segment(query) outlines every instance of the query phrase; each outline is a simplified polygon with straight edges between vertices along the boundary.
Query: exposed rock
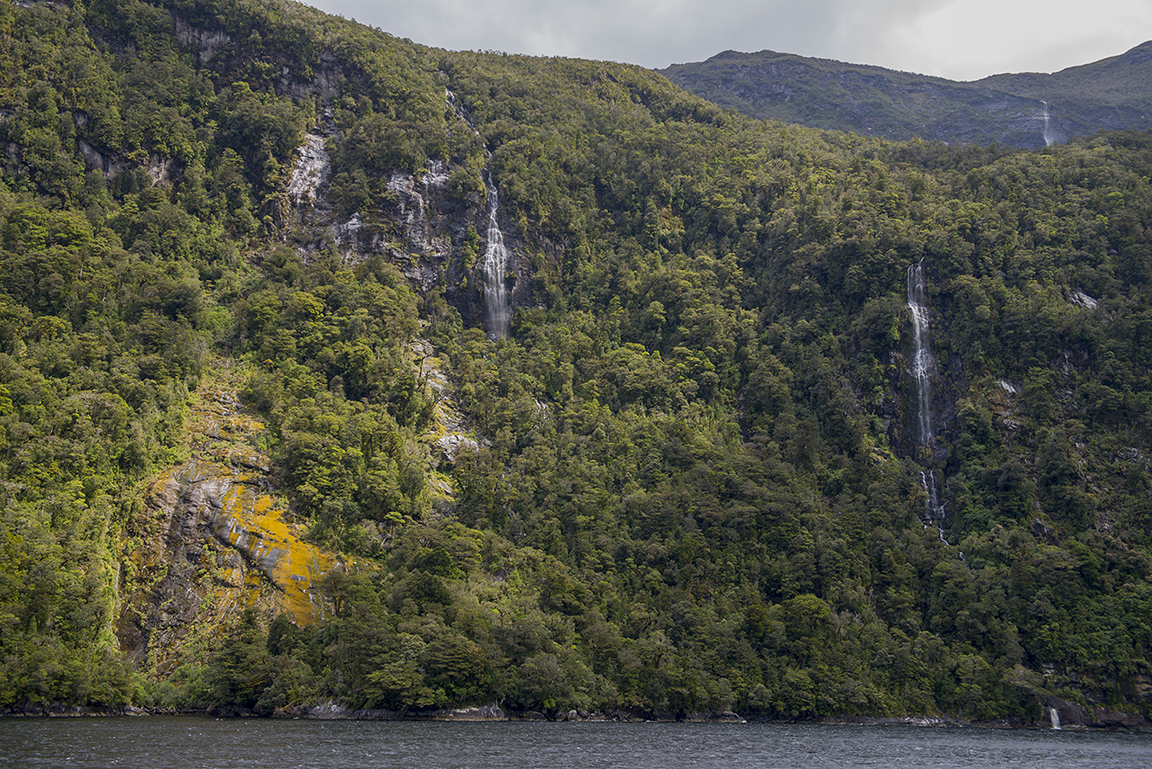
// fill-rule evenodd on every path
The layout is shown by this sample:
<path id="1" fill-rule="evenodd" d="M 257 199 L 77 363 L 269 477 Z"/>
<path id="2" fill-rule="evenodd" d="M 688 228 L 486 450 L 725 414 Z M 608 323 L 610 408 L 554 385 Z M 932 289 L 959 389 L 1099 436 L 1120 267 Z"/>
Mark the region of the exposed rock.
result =
<path id="1" fill-rule="evenodd" d="M 529 710 L 518 714 L 516 718 L 522 721 L 546 721 L 550 720 L 545 714 L 538 711 Z"/>
<path id="2" fill-rule="evenodd" d="M 327 611 L 324 595 L 316 583 L 324 573 L 343 566 L 335 558 L 302 541 L 300 533 L 273 502 L 269 459 L 250 445 L 263 426 L 241 411 L 232 381 L 237 372 L 224 365 L 211 368 L 216 379 L 203 385 L 189 423 L 188 447 L 192 458 L 161 473 L 146 492 L 143 509 L 128 529 L 137 544 L 129 550 L 124 589 L 127 598 L 116 627 L 121 644 L 141 664 L 146 661 L 158 671 L 167 671 L 177 662 L 182 644 L 194 633 L 211 633 L 235 620 L 245 608 L 254 608 L 267 619 L 286 611 L 299 625 L 309 622 Z"/>
<path id="3" fill-rule="evenodd" d="M 211 60 L 218 51 L 233 44 L 230 36 L 222 31 L 195 27 L 178 14 L 174 18 L 176 36 L 179 43 L 187 48 L 191 49 L 196 58 L 197 65 L 202 66 Z"/>
<path id="4" fill-rule="evenodd" d="M 278 88 L 279 92 L 298 101 L 306 98 L 317 97 L 321 104 L 329 105 L 339 93 L 340 88 L 346 78 L 335 56 L 331 51 L 325 50 L 320 54 L 320 66 L 314 69 L 312 79 L 305 81 L 294 79 L 286 68 L 282 70 Z"/>
<path id="5" fill-rule="evenodd" d="M 31 703 L 21 705 L 0 707 L 0 717 L 108 717 L 131 716 L 145 716 L 150 715 L 149 711 L 133 706 L 110 706 L 99 707 L 71 705 L 64 705 L 57 703 L 46 705 Z"/>
<path id="6" fill-rule="evenodd" d="M 84 160 L 86 168 L 100 171 L 105 177 L 110 179 L 117 176 L 129 167 L 129 163 L 123 159 L 110 157 L 99 151 L 83 139 L 78 139 L 78 148 Z"/>
<path id="7" fill-rule="evenodd" d="M 330 169 L 330 159 L 326 151 L 324 136 L 309 132 L 305 137 L 305 142 L 297 150 L 297 159 L 287 189 L 288 196 L 297 208 L 310 207 L 316 203 L 318 190 L 327 180 Z"/>
<path id="8" fill-rule="evenodd" d="M 462 452 L 477 452 L 481 446 L 453 397 L 451 388 L 439 358 L 435 356 L 430 342 L 418 338 L 413 344 L 413 353 L 419 361 L 419 375 L 436 397 L 430 436 L 447 461 L 454 463 Z"/>
<path id="9" fill-rule="evenodd" d="M 504 711 L 494 703 L 478 707 L 454 709 L 446 711 L 440 711 L 441 715 L 435 717 L 439 720 L 466 721 L 478 721 L 507 720 Z"/>
<path id="10" fill-rule="evenodd" d="M 738 723 L 742 724 L 747 722 L 743 717 L 732 711 L 705 711 L 687 715 L 683 720 L 691 722 L 716 723 Z"/>
<path id="11" fill-rule="evenodd" d="M 1040 519 L 1035 519 L 1029 527 L 1029 532 L 1039 539 L 1041 539 L 1049 544 L 1058 544 L 1059 538 L 1054 530 L 1048 525 Z"/>
<path id="12" fill-rule="evenodd" d="M 1152 728 L 1152 722 L 1143 716 L 1110 710 L 1099 706 L 1087 708 L 1058 697 L 1051 696 L 1046 699 L 1041 723 L 1049 724 L 1049 711 L 1056 710 L 1061 728 L 1113 728 L 1146 729 Z"/>
<path id="13" fill-rule="evenodd" d="M 278 711 L 275 715 L 288 717 L 307 718 L 321 720 L 432 720 L 455 721 L 499 721 L 508 720 L 505 712 L 494 703 L 478 707 L 415 711 L 399 711 L 384 709 L 366 709 L 350 710 L 331 701 L 309 707 L 297 707 Z"/>

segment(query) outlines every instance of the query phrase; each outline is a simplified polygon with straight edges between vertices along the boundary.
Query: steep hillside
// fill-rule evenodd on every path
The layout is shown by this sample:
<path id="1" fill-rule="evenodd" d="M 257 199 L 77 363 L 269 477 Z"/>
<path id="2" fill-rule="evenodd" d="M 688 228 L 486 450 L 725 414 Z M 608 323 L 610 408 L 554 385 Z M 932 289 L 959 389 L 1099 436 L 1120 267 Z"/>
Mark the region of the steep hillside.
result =
<path id="1" fill-rule="evenodd" d="M 651 71 L 617 64 L 433 50 L 295 4 L 268 0 L 97 0 L 0 6 L 0 269 L 0 707 L 135 704 L 280 714 L 362 708 L 416 714 L 483 704 L 565 718 L 589 711 L 677 719 L 708 711 L 777 717 L 907 714 L 1028 723 L 1043 719 L 1138 724 L 1152 712 L 1152 137 L 1124 131 L 1031 151 L 881 140 L 745 118 L 682 91 Z"/>
<path id="2" fill-rule="evenodd" d="M 1032 149 L 1105 130 L 1151 128 L 1152 119 L 1152 41 L 1119 56 L 1052 74 L 997 75 L 973 82 L 960 82 L 873 67 L 764 51 L 750 54 L 727 51 L 701 63 L 675 65 L 660 71 L 677 84 L 720 105 L 754 117 L 900 140 L 918 138 L 956 144 L 999 144 Z"/>

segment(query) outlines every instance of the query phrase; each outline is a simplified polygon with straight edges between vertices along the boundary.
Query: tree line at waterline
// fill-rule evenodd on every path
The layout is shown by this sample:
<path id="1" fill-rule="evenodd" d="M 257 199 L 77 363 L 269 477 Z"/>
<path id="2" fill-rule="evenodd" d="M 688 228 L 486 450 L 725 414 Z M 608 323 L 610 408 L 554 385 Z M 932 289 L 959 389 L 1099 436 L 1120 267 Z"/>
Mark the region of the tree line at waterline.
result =
<path id="1" fill-rule="evenodd" d="M 324 703 L 413 711 L 496 701 L 515 710 L 734 711 L 778 717 L 908 713 L 1032 721 L 1050 697 L 1148 716 L 1152 603 L 1150 447 L 1152 440 L 1152 137 L 1115 132 L 1034 151 L 889 142 L 746 119 L 682 92 L 654 73 L 620 64 L 433 50 L 289 2 L 77 2 L 0 8 L 0 139 L 4 144 L 0 220 L 0 702 L 275 709 Z M 311 625 L 263 611 L 236 612 L 227 632 L 189 632 L 173 665 L 122 652 L 158 565 L 142 562 L 148 484 L 188 456 L 188 405 L 221 357 L 243 367 L 242 403 L 262 421 L 276 489 L 311 540 L 350 563 L 325 581 L 326 613 Z M 506 336 L 490 339 L 476 310 L 488 212 L 486 174 L 497 188 L 515 310 Z M 916 438 L 906 271 L 922 264 L 932 357 L 932 440 Z M 306 132 L 322 136 L 331 167 L 313 202 L 290 199 L 287 189 Z M 436 443 L 446 397 L 474 433 L 476 447 L 447 456 Z M 411 189 L 431 191 L 437 167 L 446 177 L 419 210 L 447 247 L 413 238 Z M 945 518 L 926 527 L 925 469 L 938 476 Z M 443 365 L 449 389 L 431 386 L 426 349 Z M 192 587 L 207 593 L 221 576 L 206 566 Z"/>

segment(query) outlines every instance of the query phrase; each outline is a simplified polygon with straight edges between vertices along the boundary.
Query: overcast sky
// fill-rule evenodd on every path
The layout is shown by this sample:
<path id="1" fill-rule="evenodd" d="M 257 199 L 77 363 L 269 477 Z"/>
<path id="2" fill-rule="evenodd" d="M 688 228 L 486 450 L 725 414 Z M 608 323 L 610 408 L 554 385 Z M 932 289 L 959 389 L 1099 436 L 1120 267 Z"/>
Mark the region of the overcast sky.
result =
<path id="1" fill-rule="evenodd" d="M 1006 72 L 1050 72 L 1116 55 L 1152 38 L 1152 0 L 804 0 L 304 0 L 309 4 L 425 45 L 456 50 L 494 50 L 535 55 L 554 55 L 626 62 L 653 68 L 704 60 L 724 50 L 752 52 L 766 49 L 965 80 Z"/>

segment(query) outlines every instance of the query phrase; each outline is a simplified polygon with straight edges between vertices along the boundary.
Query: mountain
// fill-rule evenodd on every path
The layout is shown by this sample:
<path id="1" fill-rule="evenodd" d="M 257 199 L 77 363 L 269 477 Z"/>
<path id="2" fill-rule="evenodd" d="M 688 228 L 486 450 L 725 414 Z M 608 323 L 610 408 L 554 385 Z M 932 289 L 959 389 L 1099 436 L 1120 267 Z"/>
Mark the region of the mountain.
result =
<path id="1" fill-rule="evenodd" d="M 444 717 L 463 707 L 474 717 L 781 718 L 908 716 L 1018 724 L 1148 725 L 1152 696 L 1152 141 L 1144 131 L 1108 132 L 1035 151 L 888 140 L 753 119 L 715 106 L 643 68 L 603 62 L 437 50 L 281 0 L 81 0 L 0 4 L 0 682 L 3 713 L 126 708 L 285 716 Z"/>
<path id="2" fill-rule="evenodd" d="M 918 138 L 956 144 L 999 144 L 1032 149 L 1105 130 L 1152 129 L 1152 42 L 1145 43 L 1119 56 L 1049 74 L 1034 73 L 998 75 L 971 82 L 960 82 L 873 67 L 771 52 L 747 53 L 727 51 L 700 63 L 674 65 L 660 71 L 677 84 L 717 104 L 756 118 L 776 119 L 795 124 L 900 140 Z"/>

